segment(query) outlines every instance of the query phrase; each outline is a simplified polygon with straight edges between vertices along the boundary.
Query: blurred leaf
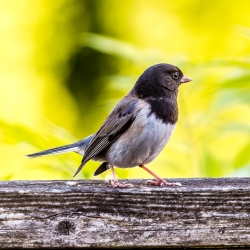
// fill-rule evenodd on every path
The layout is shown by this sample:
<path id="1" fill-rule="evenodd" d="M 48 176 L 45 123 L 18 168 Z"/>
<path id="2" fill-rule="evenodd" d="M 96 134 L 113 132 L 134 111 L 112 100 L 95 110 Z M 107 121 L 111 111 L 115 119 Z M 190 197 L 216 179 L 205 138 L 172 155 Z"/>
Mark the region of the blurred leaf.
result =
<path id="1" fill-rule="evenodd" d="M 164 60 L 163 52 L 156 48 L 146 49 L 143 50 L 128 42 L 103 35 L 85 32 L 82 36 L 82 45 L 96 50 L 103 53 L 116 56 L 121 58 L 126 59 L 140 65 L 140 64 L 145 65 L 145 63 L 149 63 L 155 61 L 159 62 Z"/>
<path id="2" fill-rule="evenodd" d="M 25 171 L 31 173 L 36 171 L 52 173 L 53 172 L 58 174 L 56 175 L 66 178 L 72 178 L 74 172 L 79 164 L 81 157 L 73 152 L 61 155 L 47 156 L 35 159 L 29 159 L 24 155 L 35 152 L 75 142 L 78 140 L 67 131 L 47 121 L 43 121 L 43 129 L 39 128 L 35 131 L 28 127 L 18 124 L 9 124 L 3 121 L 0 121 L 0 135 L 2 143 L 6 143 L 7 145 L 11 145 L 13 153 L 18 150 L 18 154 L 22 155 L 22 159 L 15 158 L 17 159 L 16 165 L 20 168 L 15 173 L 6 175 L 1 178 L 3 179 L 16 177 L 14 176 L 19 175 L 25 175 Z M 80 176 L 84 177 L 88 176 L 89 178 L 91 172 L 85 171 L 81 172 Z M 37 169 L 36 164 L 39 163 L 39 167 Z M 39 178 L 34 175 L 35 180 Z M 4 164 L 10 164 L 9 162 Z M 20 170 L 24 173 L 19 172 Z"/>
<path id="3" fill-rule="evenodd" d="M 94 34 L 90 33 L 84 33 L 83 36 L 82 40 L 82 44 L 89 47 L 99 51 L 103 53 L 109 54 L 122 57 L 123 58 L 127 58 L 131 60 L 135 60 L 137 61 L 141 56 L 140 50 L 137 48 L 132 44 L 116 39 L 107 36 Z"/>
<path id="4" fill-rule="evenodd" d="M 241 132 L 245 134 L 246 134 L 250 133 L 250 124 L 246 124 L 238 122 L 232 122 L 229 124 L 223 124 L 220 126 L 216 132 L 220 134 L 224 132 L 225 132 L 225 133 L 229 131 L 236 132 Z"/>
<path id="5" fill-rule="evenodd" d="M 13 175 L 11 174 L 8 175 L 0 177 L 2 181 L 3 180 L 12 180 L 13 179 Z"/>
<path id="6" fill-rule="evenodd" d="M 209 150 L 206 146 L 204 146 L 203 151 L 204 156 L 203 161 L 203 166 L 202 171 L 203 169 L 203 175 L 207 177 L 211 177 L 215 176 L 219 177 L 223 176 L 223 174 L 224 170 L 221 162 L 217 159 L 214 156 Z"/>
<path id="7" fill-rule="evenodd" d="M 233 165 L 235 166 L 233 167 L 237 169 L 242 167 L 248 165 L 250 166 L 250 143 L 248 143 L 245 147 L 241 148 L 241 149 L 237 156 L 236 157 Z M 249 170 L 250 172 L 250 169 Z"/>
<path id="8" fill-rule="evenodd" d="M 211 60 L 208 64 L 209 65 L 217 66 L 233 67 L 237 67 L 237 69 L 249 69 L 250 67 L 250 57 L 246 57 L 248 56 L 244 57 L 236 57 L 232 58 L 232 57 L 219 58 L 215 58 Z"/>
<path id="9" fill-rule="evenodd" d="M 225 79 L 222 83 L 222 84 L 224 88 L 241 89 L 245 90 L 250 89 L 250 74 L 244 74 L 234 77 L 230 77 L 230 79 Z"/>

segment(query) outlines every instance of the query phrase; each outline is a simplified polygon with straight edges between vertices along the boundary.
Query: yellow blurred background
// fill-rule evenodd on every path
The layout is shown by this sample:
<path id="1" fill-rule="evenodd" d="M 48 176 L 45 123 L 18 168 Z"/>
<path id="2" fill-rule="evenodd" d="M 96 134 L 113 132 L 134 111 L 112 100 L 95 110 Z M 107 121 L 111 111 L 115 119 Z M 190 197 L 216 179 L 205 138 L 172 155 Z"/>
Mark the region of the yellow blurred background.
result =
<path id="1" fill-rule="evenodd" d="M 25 155 L 33 152 L 74 142 L 96 132 L 114 105 L 130 90 L 141 73 L 148 67 L 156 63 L 165 62 L 173 64 L 181 68 L 184 73 L 194 79 L 191 83 L 181 86 L 179 93 L 179 121 L 171 140 L 157 159 L 147 166 L 163 177 L 204 177 L 249 176 L 250 172 L 250 18 L 249 13 L 250 1 L 246 0 L 231 1 L 221 0 L 188 0 L 171 1 L 167 0 L 42 0 L 0 0 L 0 148 L 1 170 L 0 176 L 1 180 L 34 179 L 71 179 L 81 161 L 81 156 L 71 153 L 28 159 Z M 120 178 L 152 178 L 140 168 L 131 169 L 118 169 L 117 173 Z M 98 163 L 89 162 L 77 177 L 82 179 L 91 178 L 105 178 L 106 173 L 98 177 L 91 177 Z"/>

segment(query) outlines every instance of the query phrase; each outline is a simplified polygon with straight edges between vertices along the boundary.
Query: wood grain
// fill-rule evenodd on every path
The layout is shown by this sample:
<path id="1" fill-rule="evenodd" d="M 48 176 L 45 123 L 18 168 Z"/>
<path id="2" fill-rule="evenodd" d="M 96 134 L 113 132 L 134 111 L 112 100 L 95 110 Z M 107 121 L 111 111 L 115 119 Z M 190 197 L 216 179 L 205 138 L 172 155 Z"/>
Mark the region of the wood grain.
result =
<path id="1" fill-rule="evenodd" d="M 231 247 L 239 247 L 246 248 L 250 247 L 250 178 L 228 178 L 224 179 L 173 179 L 169 181 L 182 182 L 182 187 L 154 187 L 146 185 L 144 180 L 129 180 L 136 188 L 114 189 L 103 181 L 16 181 L 0 182 L 0 248 L 64 248 L 68 247 L 77 248 L 108 248 L 138 248 L 163 247 L 167 248 L 190 247 L 206 248 L 217 247 L 224 249 Z"/>

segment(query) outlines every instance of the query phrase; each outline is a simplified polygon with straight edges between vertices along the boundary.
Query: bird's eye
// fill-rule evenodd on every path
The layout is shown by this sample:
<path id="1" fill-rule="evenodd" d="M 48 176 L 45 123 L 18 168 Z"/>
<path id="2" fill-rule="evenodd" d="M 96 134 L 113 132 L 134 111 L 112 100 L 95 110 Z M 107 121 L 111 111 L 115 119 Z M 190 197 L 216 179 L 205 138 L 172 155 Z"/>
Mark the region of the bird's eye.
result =
<path id="1" fill-rule="evenodd" d="M 179 73 L 178 72 L 174 72 L 172 75 L 173 79 L 177 80 L 179 77 Z"/>

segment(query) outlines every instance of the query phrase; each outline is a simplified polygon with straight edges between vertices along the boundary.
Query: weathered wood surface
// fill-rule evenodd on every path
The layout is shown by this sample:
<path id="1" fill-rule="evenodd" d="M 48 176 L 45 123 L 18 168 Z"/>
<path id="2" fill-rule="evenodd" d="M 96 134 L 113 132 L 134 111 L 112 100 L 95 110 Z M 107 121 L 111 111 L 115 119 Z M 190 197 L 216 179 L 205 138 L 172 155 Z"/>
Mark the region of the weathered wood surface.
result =
<path id="1" fill-rule="evenodd" d="M 120 189 L 114 189 L 103 181 L 18 181 L 0 182 L 0 248 L 81 248 L 95 247 L 100 248 L 109 247 L 114 248 L 123 247 L 127 248 L 164 247 L 198 247 L 202 248 L 217 247 L 223 248 L 236 247 L 250 247 L 250 178 L 230 178 L 228 179 L 186 179 L 170 180 L 181 182 L 183 187 L 152 187 L 145 184 L 145 180 L 131 180 L 136 188 Z"/>

